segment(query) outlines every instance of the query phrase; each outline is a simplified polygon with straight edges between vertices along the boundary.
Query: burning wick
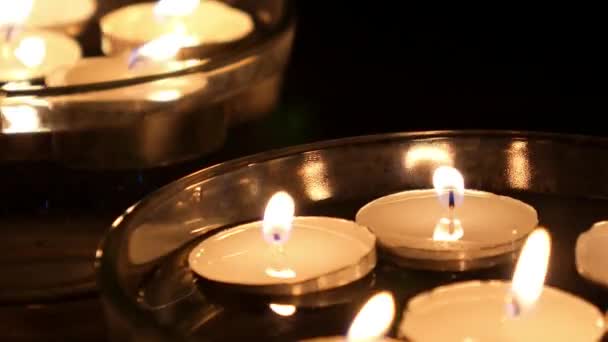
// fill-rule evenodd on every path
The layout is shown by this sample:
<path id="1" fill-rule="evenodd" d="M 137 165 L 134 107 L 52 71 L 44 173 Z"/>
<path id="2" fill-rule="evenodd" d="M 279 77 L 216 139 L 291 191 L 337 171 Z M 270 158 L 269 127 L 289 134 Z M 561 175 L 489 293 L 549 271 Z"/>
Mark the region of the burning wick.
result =
<path id="1" fill-rule="evenodd" d="M 272 277 L 289 278 L 293 278 L 296 276 L 295 272 L 288 267 L 284 247 L 284 245 L 289 239 L 295 212 L 295 204 L 293 199 L 287 192 L 277 192 L 269 201 L 265 210 L 262 229 L 264 238 L 271 246 L 271 260 L 274 265 L 266 269 L 266 274 Z"/>
<path id="2" fill-rule="evenodd" d="M 447 232 L 448 236 L 452 236 L 456 234 L 457 231 L 462 229 L 461 227 L 457 227 L 455 223 L 458 221 L 455 212 L 457 204 L 464 198 L 464 179 L 461 173 L 456 168 L 445 166 L 437 168 L 433 175 L 433 184 L 441 204 L 446 205 L 448 209 L 447 226 Z M 439 222 L 443 225 L 443 221 Z"/>
<path id="3" fill-rule="evenodd" d="M 551 237 L 544 228 L 540 228 L 531 233 L 522 249 L 514 274 L 510 293 L 507 298 L 507 303 L 506 310 L 509 317 L 516 318 L 528 311 L 533 307 L 542 293 L 546 276 L 551 247 Z"/>

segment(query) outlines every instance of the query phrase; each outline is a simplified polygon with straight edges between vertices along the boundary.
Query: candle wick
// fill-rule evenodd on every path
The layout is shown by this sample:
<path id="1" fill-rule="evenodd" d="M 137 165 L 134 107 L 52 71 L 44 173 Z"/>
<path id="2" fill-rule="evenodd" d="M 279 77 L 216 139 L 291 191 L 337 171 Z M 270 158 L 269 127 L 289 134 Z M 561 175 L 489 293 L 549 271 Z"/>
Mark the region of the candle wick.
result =
<path id="1" fill-rule="evenodd" d="M 515 295 L 510 295 L 507 301 L 507 314 L 508 314 L 510 318 L 517 318 L 521 315 L 522 311 L 522 307 Z"/>
<path id="2" fill-rule="evenodd" d="M 15 25 L 8 25 L 6 28 L 5 32 L 5 36 L 4 39 L 5 43 L 8 43 L 12 41 L 14 37 L 17 30 Z"/>
<path id="3" fill-rule="evenodd" d="M 455 205 L 455 199 L 454 190 L 449 190 L 449 205 L 450 209 L 454 209 Z"/>

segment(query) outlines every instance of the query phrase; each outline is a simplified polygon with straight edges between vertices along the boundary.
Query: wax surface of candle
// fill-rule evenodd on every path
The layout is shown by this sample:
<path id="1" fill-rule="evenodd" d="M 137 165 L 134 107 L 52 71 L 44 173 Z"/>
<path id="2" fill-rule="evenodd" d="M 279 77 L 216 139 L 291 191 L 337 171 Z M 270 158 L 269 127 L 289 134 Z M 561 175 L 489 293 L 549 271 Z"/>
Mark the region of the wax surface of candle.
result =
<path id="1" fill-rule="evenodd" d="M 202 277 L 219 282 L 248 285 L 268 285 L 284 283 L 296 283 L 313 279 L 355 265 L 374 249 L 375 238 L 368 230 L 350 221 L 332 218 L 318 217 L 295 217 L 293 224 L 291 236 L 283 247 L 284 258 L 278 258 L 273 249 L 262 236 L 262 222 L 256 222 L 236 227 L 220 233 L 204 241 L 192 250 L 189 259 L 191 269 Z"/>
<path id="2" fill-rule="evenodd" d="M 577 241 L 576 248 L 576 261 L 577 271 L 586 278 L 608 287 L 608 268 L 607 264 L 608 260 L 608 221 L 604 221 L 595 224 L 590 230 L 580 235 Z"/>
<path id="3" fill-rule="evenodd" d="M 101 24 L 103 32 L 107 35 L 137 44 L 153 40 L 166 33 L 178 32 L 193 38 L 191 46 L 218 43 L 224 43 L 239 40 L 250 34 L 254 28 L 253 21 L 249 14 L 218 1 L 208 0 L 202 2 L 191 14 L 178 18 L 170 18 L 160 19 L 154 10 L 156 3 L 152 2 L 137 4 L 125 7 L 111 13 L 102 19 Z"/>
<path id="4" fill-rule="evenodd" d="M 606 327 L 602 315 L 596 307 L 575 296 L 554 288 L 545 287 L 539 300 L 532 309 L 518 317 L 510 317 L 507 312 L 505 302 L 511 286 L 510 282 L 496 281 L 487 282 L 471 281 L 437 288 L 430 292 L 421 294 L 409 302 L 399 329 L 400 336 L 406 336 L 415 341 L 513 341 L 562 341 L 566 342 L 581 341 L 598 341 Z"/>
<path id="5" fill-rule="evenodd" d="M 26 27 L 41 28 L 59 28 L 63 26 L 87 21 L 93 16 L 97 8 L 97 0 L 35 0 L 31 13 L 25 24 Z"/>
<path id="6" fill-rule="evenodd" d="M 8 42 L 0 40 L 0 82 L 18 81 L 29 80 L 43 77 L 62 67 L 72 65 L 78 61 L 81 57 L 81 51 L 80 47 L 76 41 L 64 35 L 49 31 L 33 30 L 20 34 L 14 41 Z M 24 45 L 23 42 L 39 41 L 43 44 L 28 44 Z"/>
<path id="7" fill-rule="evenodd" d="M 466 190 L 462 204 L 455 209 L 455 215 L 462 227 L 462 237 L 453 241 L 434 241 L 433 236 L 439 222 L 448 216 L 447 209 L 439 203 L 435 190 L 415 190 L 390 195 L 374 201 L 363 207 L 357 214 L 357 222 L 364 226 L 369 227 L 383 245 L 391 247 L 410 247 L 418 249 L 453 251 L 506 244 L 516 240 L 522 239 L 531 232 L 538 222 L 537 213 L 532 207 L 520 201 L 511 198 L 480 191 Z"/>

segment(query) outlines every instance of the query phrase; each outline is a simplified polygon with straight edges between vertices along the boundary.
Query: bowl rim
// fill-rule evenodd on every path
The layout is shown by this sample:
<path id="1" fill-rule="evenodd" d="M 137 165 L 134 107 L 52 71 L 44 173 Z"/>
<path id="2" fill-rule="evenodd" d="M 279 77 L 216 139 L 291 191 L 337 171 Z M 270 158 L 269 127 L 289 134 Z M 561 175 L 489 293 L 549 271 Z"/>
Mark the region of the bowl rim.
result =
<path id="1" fill-rule="evenodd" d="M 138 307 L 135 302 L 120 285 L 116 273 L 111 266 L 116 258 L 116 252 L 123 244 L 121 232 L 133 221 L 135 214 L 144 208 L 172 197 L 186 189 L 190 188 L 189 184 L 206 180 L 234 171 L 245 166 L 282 158 L 292 155 L 305 153 L 322 149 L 329 149 L 347 145 L 359 145 L 405 140 L 413 141 L 422 139 L 470 137 L 479 138 L 494 138 L 529 139 L 559 141 L 574 144 L 593 144 L 608 148 L 608 138 L 588 135 L 556 133 L 533 131 L 501 130 L 437 130 L 433 131 L 399 132 L 358 136 L 321 141 L 272 150 L 238 158 L 210 166 L 183 177 L 160 188 L 147 196 L 127 209 L 125 213 L 117 218 L 110 230 L 106 232 L 99 244 L 96 254 L 95 265 L 98 288 L 106 305 L 111 304 L 114 314 L 118 313 L 136 328 L 154 329 L 154 333 L 164 337 L 175 339 L 180 337 L 166 327 L 159 325 L 150 313 Z"/>
<path id="2" fill-rule="evenodd" d="M 267 31 L 268 35 L 242 45 L 237 46 L 227 53 L 220 59 L 216 58 L 211 58 L 208 62 L 188 67 L 175 71 L 124 79 L 92 83 L 73 85 L 54 87 L 46 87 L 39 89 L 13 90 L 8 90 L 0 88 L 0 102 L 3 98 L 24 97 L 48 97 L 81 94 L 127 87 L 149 83 L 165 79 L 178 77 L 198 73 L 209 73 L 236 65 L 245 60 L 267 49 L 281 39 L 287 33 L 294 30 L 296 24 L 295 1 L 284 0 L 285 7 L 284 14 L 275 29 Z"/>

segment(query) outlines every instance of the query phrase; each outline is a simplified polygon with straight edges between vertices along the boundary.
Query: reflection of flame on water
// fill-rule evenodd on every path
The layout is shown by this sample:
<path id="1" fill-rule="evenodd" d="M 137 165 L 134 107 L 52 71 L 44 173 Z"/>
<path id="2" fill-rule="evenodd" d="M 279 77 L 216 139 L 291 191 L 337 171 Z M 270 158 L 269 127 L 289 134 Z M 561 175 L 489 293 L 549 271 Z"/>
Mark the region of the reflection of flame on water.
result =
<path id="1" fill-rule="evenodd" d="M 279 269 L 269 267 L 265 269 L 265 273 L 269 276 L 273 278 L 284 279 L 292 279 L 296 277 L 297 275 L 295 271 L 289 268 Z"/>
<path id="2" fill-rule="evenodd" d="M 372 297 L 363 307 L 359 312 L 353 321 L 348 332 L 348 342 L 371 342 L 383 338 L 390 328 L 394 319 L 395 311 L 395 304 L 393 296 L 388 292 L 381 292 Z"/>
<path id="3" fill-rule="evenodd" d="M 546 276 L 550 254 L 551 246 L 551 239 L 549 234 L 546 230 L 541 228 L 534 231 L 528 238 L 520 254 L 514 274 L 511 287 L 511 294 L 512 298 L 508 304 L 508 311 L 511 315 L 516 316 L 530 309 L 536 302 L 542 293 Z"/>
<path id="4" fill-rule="evenodd" d="M 270 306 L 269 307 L 272 311 L 281 316 L 288 317 L 293 315 L 296 313 L 297 309 L 294 305 L 289 305 L 272 303 L 268 305 Z"/>
<path id="5" fill-rule="evenodd" d="M 441 218 L 437 224 L 433 233 L 433 241 L 457 241 L 462 239 L 464 235 L 464 230 L 460 220 L 456 219 Z"/>

